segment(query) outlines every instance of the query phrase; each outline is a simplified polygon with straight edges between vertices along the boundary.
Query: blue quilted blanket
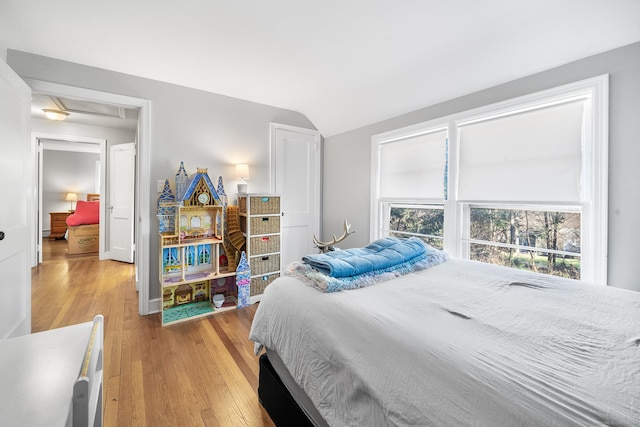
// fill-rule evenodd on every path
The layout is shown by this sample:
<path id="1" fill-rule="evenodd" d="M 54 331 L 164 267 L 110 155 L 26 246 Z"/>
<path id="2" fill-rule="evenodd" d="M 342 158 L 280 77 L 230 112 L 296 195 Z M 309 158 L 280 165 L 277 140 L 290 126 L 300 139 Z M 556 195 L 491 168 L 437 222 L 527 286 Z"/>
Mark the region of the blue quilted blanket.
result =
<path id="1" fill-rule="evenodd" d="M 430 247 L 418 239 L 403 239 L 388 237 L 375 241 L 363 248 L 356 248 L 306 256 L 302 258 L 302 262 L 307 264 L 325 275 L 336 278 L 351 277 L 378 270 L 382 270 L 408 262 L 425 254 L 426 250 Z"/>
<path id="2" fill-rule="evenodd" d="M 365 287 L 413 272 L 423 270 L 443 263 L 449 259 L 446 252 L 434 248 L 417 239 L 384 239 L 374 242 L 365 248 L 354 250 L 348 250 L 318 255 L 310 255 L 304 258 L 314 261 L 314 266 L 307 261 L 297 261 L 292 263 L 285 269 L 284 274 L 295 277 L 323 292 L 335 292 Z M 331 276 L 325 273 L 329 270 L 343 274 L 359 271 L 365 272 L 339 277 Z M 411 257 L 412 252 L 421 254 Z M 364 257 L 359 256 L 364 253 Z"/>

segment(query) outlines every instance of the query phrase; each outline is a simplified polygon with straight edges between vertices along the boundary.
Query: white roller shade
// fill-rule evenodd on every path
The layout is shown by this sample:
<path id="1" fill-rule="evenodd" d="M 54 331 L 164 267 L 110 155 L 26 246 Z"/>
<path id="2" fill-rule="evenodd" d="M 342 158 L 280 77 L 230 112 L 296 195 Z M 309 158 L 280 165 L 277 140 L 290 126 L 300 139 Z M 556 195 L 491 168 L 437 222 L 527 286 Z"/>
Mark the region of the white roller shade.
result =
<path id="1" fill-rule="evenodd" d="M 380 151 L 379 197 L 384 198 L 388 197 L 401 198 L 421 198 L 444 199 L 446 153 L 446 146 L 447 130 L 439 131 L 381 144 Z"/>
<path id="2" fill-rule="evenodd" d="M 582 140 L 584 100 L 573 102 L 460 126 L 460 158 L 458 199 L 464 201 L 521 201 L 576 202 L 581 200 Z"/>

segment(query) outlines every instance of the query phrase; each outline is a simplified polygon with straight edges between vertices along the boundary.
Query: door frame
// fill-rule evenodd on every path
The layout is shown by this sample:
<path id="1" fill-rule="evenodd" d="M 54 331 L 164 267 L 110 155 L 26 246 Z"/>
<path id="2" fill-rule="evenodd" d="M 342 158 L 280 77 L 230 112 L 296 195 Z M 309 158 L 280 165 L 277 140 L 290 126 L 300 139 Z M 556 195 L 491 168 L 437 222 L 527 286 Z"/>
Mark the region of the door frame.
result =
<path id="1" fill-rule="evenodd" d="M 135 205 L 134 209 L 136 218 L 135 231 L 135 248 L 136 288 L 138 292 L 138 311 L 140 315 L 146 315 L 150 313 L 149 286 L 150 253 L 149 249 L 150 239 L 150 200 L 148 196 L 150 185 L 150 110 L 151 102 L 144 99 L 55 83 L 25 78 L 24 80 L 34 92 L 118 105 L 129 107 L 139 108 L 136 166 L 137 170 L 135 186 Z M 36 154 L 32 156 L 31 163 L 32 171 L 35 176 L 37 168 L 37 147 L 31 147 Z M 33 264 L 37 259 L 34 247 L 32 259 Z M 37 177 L 31 176 L 35 183 Z"/>
<path id="2" fill-rule="evenodd" d="M 36 265 L 43 262 L 42 245 L 42 237 L 43 203 L 42 199 L 43 175 L 43 160 L 42 153 L 46 148 L 40 145 L 40 140 L 54 140 L 66 143 L 83 143 L 97 145 L 99 146 L 100 166 L 100 194 L 104 194 L 105 188 L 106 173 L 105 169 L 106 165 L 106 139 L 76 136 L 50 133 L 36 132 L 32 131 L 31 135 L 32 143 L 36 148 L 40 161 L 37 162 L 37 198 L 36 219 L 37 223 L 36 238 Z M 105 225 L 104 221 L 106 209 L 103 202 L 101 202 L 99 216 L 99 235 L 104 237 L 105 229 Z M 105 251 L 102 238 L 99 247 L 99 260 L 105 259 Z M 63 147 L 57 151 L 77 151 L 81 152 L 84 150 L 78 150 L 66 149 Z"/>
<path id="3" fill-rule="evenodd" d="M 276 186 L 277 148 L 276 139 L 278 130 L 285 130 L 303 134 L 313 136 L 318 148 L 318 153 L 315 164 L 315 168 L 316 172 L 314 177 L 316 197 L 316 211 L 314 215 L 315 225 L 315 232 L 317 236 L 322 236 L 322 160 L 323 152 L 322 137 L 319 130 L 271 122 L 270 127 L 270 192 L 275 194 Z M 286 197 L 285 194 L 280 196 Z"/>

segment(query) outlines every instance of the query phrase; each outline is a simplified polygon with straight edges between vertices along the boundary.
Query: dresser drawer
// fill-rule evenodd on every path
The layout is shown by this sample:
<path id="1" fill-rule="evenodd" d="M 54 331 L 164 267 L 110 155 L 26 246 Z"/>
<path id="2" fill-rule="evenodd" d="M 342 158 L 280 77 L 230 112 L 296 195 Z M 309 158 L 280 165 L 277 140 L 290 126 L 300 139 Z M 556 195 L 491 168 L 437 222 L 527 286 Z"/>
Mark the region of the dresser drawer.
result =
<path id="1" fill-rule="evenodd" d="M 250 249 L 251 255 L 255 255 L 268 254 L 273 253 L 280 252 L 280 235 L 272 235 L 270 236 L 262 236 L 254 237 L 250 238 Z"/>
<path id="2" fill-rule="evenodd" d="M 53 217 L 51 221 L 51 226 L 62 227 L 67 227 L 66 218 L 66 217 Z"/>
<path id="3" fill-rule="evenodd" d="M 280 196 L 254 196 L 250 198 L 250 215 L 276 214 L 280 214 Z"/>
<path id="4" fill-rule="evenodd" d="M 252 235 L 254 235 L 280 233 L 280 216 L 265 216 L 261 217 L 250 217 L 250 231 Z"/>
<path id="5" fill-rule="evenodd" d="M 279 273 L 272 274 L 256 277 L 251 278 L 250 285 L 250 295 L 258 295 L 264 293 L 264 291 L 269 284 L 279 277 L 281 277 Z"/>
<path id="6" fill-rule="evenodd" d="M 266 274 L 272 272 L 279 272 L 280 268 L 280 254 L 273 254 L 271 255 L 259 256 L 255 256 L 250 257 L 249 263 L 251 268 L 251 275 L 261 275 Z"/>
<path id="7" fill-rule="evenodd" d="M 49 240 L 63 237 L 67 229 L 66 219 L 72 212 L 50 212 L 50 231 Z"/>

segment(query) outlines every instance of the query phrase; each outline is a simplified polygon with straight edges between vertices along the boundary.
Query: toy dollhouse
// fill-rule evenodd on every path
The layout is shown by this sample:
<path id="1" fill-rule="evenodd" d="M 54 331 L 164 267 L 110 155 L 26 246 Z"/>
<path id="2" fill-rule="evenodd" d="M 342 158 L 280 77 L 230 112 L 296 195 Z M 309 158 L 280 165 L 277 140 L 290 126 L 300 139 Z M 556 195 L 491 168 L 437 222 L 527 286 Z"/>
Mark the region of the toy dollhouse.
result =
<path id="1" fill-rule="evenodd" d="M 162 324 L 164 325 L 207 315 L 215 312 L 236 308 L 238 293 L 235 274 L 235 263 L 228 263 L 229 254 L 225 254 L 225 250 L 234 252 L 231 256 L 234 260 L 237 252 L 234 245 L 226 244 L 229 235 L 225 229 L 227 214 L 227 201 L 221 176 L 216 189 L 208 175 L 206 169 L 198 168 L 195 174 L 188 176 L 182 161 L 175 177 L 175 196 L 168 179 L 157 201 L 157 215 L 159 222 L 160 246 L 159 272 L 162 300 Z M 213 295 L 222 295 L 225 302 L 217 309 L 213 303 Z"/>

